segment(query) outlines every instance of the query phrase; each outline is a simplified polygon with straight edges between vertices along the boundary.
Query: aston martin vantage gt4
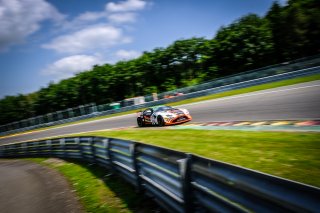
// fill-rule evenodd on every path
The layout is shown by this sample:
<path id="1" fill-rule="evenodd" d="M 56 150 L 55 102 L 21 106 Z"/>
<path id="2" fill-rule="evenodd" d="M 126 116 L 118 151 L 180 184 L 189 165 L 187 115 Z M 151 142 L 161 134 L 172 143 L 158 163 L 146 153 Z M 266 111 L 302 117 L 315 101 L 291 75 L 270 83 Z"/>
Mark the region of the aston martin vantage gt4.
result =
<path id="1" fill-rule="evenodd" d="M 186 109 L 181 109 L 175 108 L 168 106 L 156 106 L 158 107 L 154 107 L 148 108 L 143 111 L 138 112 L 137 123 L 139 127 L 143 127 L 148 125 L 157 126 L 162 126 L 178 124 L 184 123 L 192 120 L 192 118 L 188 110 Z"/>

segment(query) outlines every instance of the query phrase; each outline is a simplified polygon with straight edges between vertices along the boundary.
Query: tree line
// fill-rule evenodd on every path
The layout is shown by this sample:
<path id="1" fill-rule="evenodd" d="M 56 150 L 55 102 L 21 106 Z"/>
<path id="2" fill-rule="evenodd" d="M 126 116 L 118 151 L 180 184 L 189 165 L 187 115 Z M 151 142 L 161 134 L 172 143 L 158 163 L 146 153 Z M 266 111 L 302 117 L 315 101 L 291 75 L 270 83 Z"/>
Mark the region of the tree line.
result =
<path id="1" fill-rule="evenodd" d="M 320 53 L 320 0 L 289 0 L 286 5 L 281 5 L 277 2 L 273 3 L 266 15 L 262 17 L 254 14 L 249 14 L 235 21 L 231 25 L 221 27 L 212 39 L 194 37 L 189 39 L 177 40 L 167 47 L 163 48 L 156 48 L 149 52 L 145 52 L 138 58 L 126 61 L 120 61 L 115 64 L 94 65 L 92 69 L 77 74 L 73 77 L 56 83 L 52 83 L 36 92 L 31 94 L 11 96 L 7 96 L 0 101 L 0 125 L 31 117 L 90 103 L 103 104 L 121 100 L 130 97 L 162 92 L 182 87 L 193 85 L 217 78 L 265 66 Z"/>

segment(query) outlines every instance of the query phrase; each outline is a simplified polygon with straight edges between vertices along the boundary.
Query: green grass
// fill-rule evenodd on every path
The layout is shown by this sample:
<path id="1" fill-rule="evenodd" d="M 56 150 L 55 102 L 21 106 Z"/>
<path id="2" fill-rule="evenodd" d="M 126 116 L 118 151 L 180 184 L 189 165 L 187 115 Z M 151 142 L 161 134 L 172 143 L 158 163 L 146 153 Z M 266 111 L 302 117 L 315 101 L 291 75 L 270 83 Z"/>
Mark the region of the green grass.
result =
<path id="1" fill-rule="evenodd" d="M 121 213 L 133 212 L 146 213 L 151 211 L 155 212 L 158 208 L 154 202 L 144 196 L 137 194 L 131 185 L 114 175 L 108 174 L 108 170 L 95 166 L 73 161 L 65 161 L 57 159 L 38 158 L 28 159 L 46 166 L 48 166 L 57 170 L 66 177 L 73 189 L 75 190 L 78 197 L 86 212 L 103 213 L 107 212 L 114 213 L 122 212 Z"/>
<path id="2" fill-rule="evenodd" d="M 313 81 L 316 80 L 320 80 L 320 74 L 315 74 L 317 75 L 305 76 L 307 77 L 302 77 L 276 82 L 250 87 L 236 90 L 229 91 L 216 94 L 189 99 L 171 103 L 169 105 L 175 106 L 192 103 L 208 100 L 220 98 L 229 96 L 242 94 L 252 92 L 268 89 L 284 86 Z M 102 116 L 91 118 L 73 122 L 68 123 L 54 126 L 42 128 L 37 129 L 24 132 L 20 132 L 25 133 L 33 131 L 37 131 L 60 127 L 92 121 L 123 115 L 134 113 L 138 111 L 139 110 L 132 110 L 130 111 L 129 111 L 118 113 Z M 0 138 L 11 136 L 9 135 L 1 137 Z"/>
<path id="3" fill-rule="evenodd" d="M 315 186 L 320 187 L 320 133 L 269 132 L 225 131 L 190 130 L 168 129 L 161 128 L 157 129 L 142 128 L 116 131 L 93 132 L 89 135 L 95 136 L 112 137 L 133 140 L 190 153 L 238 165 Z M 56 169 L 64 175 L 69 181 L 75 190 L 82 204 L 87 212 L 137 212 L 141 213 L 153 211 L 157 209 L 156 205 L 145 198 L 136 194 L 135 190 L 128 184 L 121 179 L 114 175 L 109 176 L 108 171 L 99 167 L 93 166 L 83 163 L 68 162 L 57 160 L 54 161 L 43 158 L 37 158 L 32 160 Z M 88 134 L 76 134 L 72 136 L 86 135 Z"/>
<path id="4" fill-rule="evenodd" d="M 141 129 L 125 130 L 90 133 L 90 135 L 95 136 L 113 137 L 138 141 L 146 143 L 191 153 L 210 158 L 238 165 L 282 177 L 312 185 L 320 187 L 320 133 L 304 133 L 282 132 L 258 132 L 234 131 L 181 130 L 167 129 L 152 130 L 145 128 Z"/>

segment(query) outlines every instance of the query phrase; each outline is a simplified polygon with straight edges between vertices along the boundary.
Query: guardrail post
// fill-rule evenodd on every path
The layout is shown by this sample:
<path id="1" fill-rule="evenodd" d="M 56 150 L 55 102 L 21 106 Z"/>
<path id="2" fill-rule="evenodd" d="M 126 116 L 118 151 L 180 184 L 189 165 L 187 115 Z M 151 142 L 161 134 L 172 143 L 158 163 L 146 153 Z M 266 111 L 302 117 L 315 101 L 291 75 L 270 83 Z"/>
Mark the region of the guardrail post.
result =
<path id="1" fill-rule="evenodd" d="M 68 117 L 70 118 L 74 117 L 74 113 L 72 108 L 69 108 L 68 111 Z"/>
<path id="2" fill-rule="evenodd" d="M 35 141 L 31 143 L 33 143 L 33 151 L 35 152 L 33 152 L 36 157 L 38 157 L 40 154 L 39 145 L 39 141 Z"/>
<path id="3" fill-rule="evenodd" d="M 130 152 L 132 157 L 133 167 L 135 171 L 136 181 L 137 188 L 136 188 L 138 193 L 142 192 L 142 188 L 140 174 L 137 158 L 137 146 L 140 144 L 133 142 L 130 146 Z"/>
<path id="4" fill-rule="evenodd" d="M 1 146 L 2 148 L 2 152 L 4 157 L 7 157 L 8 156 L 7 145 L 3 145 Z"/>
<path id="5" fill-rule="evenodd" d="M 30 120 L 30 126 L 33 126 L 34 124 L 34 117 L 27 119 Z"/>
<path id="6" fill-rule="evenodd" d="M 80 111 L 80 116 L 81 116 L 85 114 L 85 110 L 83 105 L 81 105 L 78 107 Z"/>
<path id="7" fill-rule="evenodd" d="M 78 137 L 74 139 L 74 142 L 78 145 L 78 149 L 81 157 L 81 160 L 85 160 L 83 158 L 83 152 L 82 147 L 80 142 L 80 138 Z"/>
<path id="8" fill-rule="evenodd" d="M 48 122 L 52 122 L 53 120 L 53 114 L 52 113 L 48 113 L 47 116 Z"/>
<path id="9" fill-rule="evenodd" d="M 108 139 L 102 139 L 103 146 L 106 151 L 105 154 L 104 158 L 105 156 L 109 161 L 109 157 L 107 151 L 108 143 Z"/>
<path id="10" fill-rule="evenodd" d="M 62 111 L 58 111 L 56 112 L 57 114 L 57 121 L 59 121 L 63 119 L 63 116 Z"/>
<path id="11" fill-rule="evenodd" d="M 37 116 L 33 119 L 35 119 L 35 126 L 39 125 L 40 123 L 39 117 L 41 116 Z"/>
<path id="12" fill-rule="evenodd" d="M 61 138 L 60 141 L 60 147 L 62 147 L 63 153 L 63 157 L 66 158 L 67 158 L 67 155 L 65 142 L 65 138 Z"/>
<path id="13" fill-rule="evenodd" d="M 185 159 L 178 160 L 179 166 L 179 170 L 181 178 L 182 192 L 183 199 L 184 201 L 184 212 L 186 213 L 190 213 L 194 212 L 193 209 L 193 203 L 191 185 L 191 174 L 190 176 L 191 170 L 191 165 L 192 155 L 190 154 L 185 154 L 187 155 Z"/>
<path id="14" fill-rule="evenodd" d="M 98 110 L 97 106 L 96 105 L 95 103 L 92 107 L 90 107 L 91 114 L 92 113 L 99 111 Z"/>
<path id="15" fill-rule="evenodd" d="M 106 147 L 107 151 L 107 155 L 110 162 L 110 167 L 112 174 L 115 170 L 113 163 L 111 151 L 111 144 L 112 140 L 111 138 L 107 138 L 107 142 Z"/>
<path id="16" fill-rule="evenodd" d="M 26 156 L 27 154 L 27 150 L 26 152 L 27 148 L 26 143 L 21 143 L 21 151 L 23 156 Z"/>
<path id="17" fill-rule="evenodd" d="M 44 122 L 44 116 L 42 115 L 40 116 L 39 117 L 39 124 L 43 124 Z"/>
<path id="18" fill-rule="evenodd" d="M 47 147 L 49 151 L 48 153 L 50 153 L 48 155 L 52 157 L 53 155 L 52 153 L 52 149 L 51 140 L 46 140 Z"/>
<path id="19" fill-rule="evenodd" d="M 89 142 L 91 151 L 92 159 L 92 163 L 95 164 L 96 162 L 96 156 L 95 155 L 96 153 L 94 145 L 94 140 L 95 138 L 94 137 L 90 137 Z"/>

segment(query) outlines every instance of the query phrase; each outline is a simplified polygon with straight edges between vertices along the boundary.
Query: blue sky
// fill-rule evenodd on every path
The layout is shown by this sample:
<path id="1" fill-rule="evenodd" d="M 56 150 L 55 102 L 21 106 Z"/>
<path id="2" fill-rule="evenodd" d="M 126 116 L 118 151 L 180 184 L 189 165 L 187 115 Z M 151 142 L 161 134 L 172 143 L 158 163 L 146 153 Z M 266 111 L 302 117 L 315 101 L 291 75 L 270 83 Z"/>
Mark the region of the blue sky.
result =
<path id="1" fill-rule="evenodd" d="M 127 60 L 138 57 L 144 51 L 151 51 L 157 47 L 166 47 L 176 40 L 197 37 L 213 38 L 217 30 L 223 25 L 227 25 L 244 15 L 251 13 L 264 15 L 272 4 L 273 0 L 159 0 L 46 0 L 0 0 L 0 69 L 1 73 L 0 84 L 0 99 L 7 95 L 25 94 L 33 92 L 47 86 L 49 82 L 55 82 L 72 76 L 78 72 L 89 70 L 95 64 L 115 63 L 120 60 Z"/>

